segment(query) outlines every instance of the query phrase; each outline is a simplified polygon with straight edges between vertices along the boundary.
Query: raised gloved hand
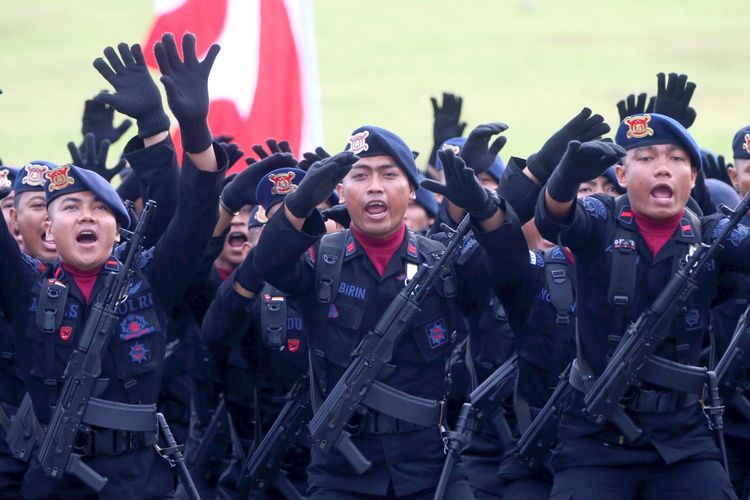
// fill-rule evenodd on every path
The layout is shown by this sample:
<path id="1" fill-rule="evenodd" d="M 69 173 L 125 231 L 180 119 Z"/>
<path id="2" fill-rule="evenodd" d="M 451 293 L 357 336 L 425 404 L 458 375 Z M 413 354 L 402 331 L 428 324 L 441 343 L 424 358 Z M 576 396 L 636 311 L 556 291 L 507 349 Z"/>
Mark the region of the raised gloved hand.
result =
<path id="1" fill-rule="evenodd" d="M 294 167 L 297 163 L 293 156 L 287 153 L 276 153 L 254 163 L 250 166 L 238 174 L 231 183 L 227 184 L 222 191 L 221 200 L 226 209 L 233 213 L 238 212 L 244 205 L 251 204 L 257 204 L 255 193 L 258 184 L 262 175 L 272 170 L 280 168 Z"/>
<path id="2" fill-rule="evenodd" d="M 266 158 L 272 154 L 277 153 L 287 153 L 292 154 L 291 148 L 288 142 L 286 141 L 277 142 L 274 138 L 270 138 L 266 140 L 266 144 L 270 152 L 266 151 L 261 144 L 257 144 L 252 146 L 253 150 L 260 159 Z"/>
<path id="3" fill-rule="evenodd" d="M 303 219 L 309 217 L 319 204 L 327 200 L 335 187 L 347 174 L 353 166 L 360 158 L 348 150 L 314 163 L 307 172 L 305 177 L 299 185 L 297 189 L 285 197 L 285 203 L 288 210 L 296 217 Z"/>
<path id="4" fill-rule="evenodd" d="M 331 156 L 330 154 L 321 147 L 317 147 L 314 152 L 307 152 L 303 154 L 303 160 L 300 161 L 297 167 L 305 171 L 309 170 L 310 166 L 315 163 Z"/>
<path id="5" fill-rule="evenodd" d="M 95 99 L 85 100 L 84 110 L 82 120 L 82 133 L 84 137 L 88 134 L 93 134 L 97 142 L 97 148 L 105 140 L 109 141 L 110 145 L 120 139 L 132 125 L 132 121 L 128 119 L 123 120 L 121 124 L 116 127 L 114 125 L 114 108 Z M 108 91 L 104 90 L 102 92 L 106 93 Z"/>
<path id="6" fill-rule="evenodd" d="M 572 119 L 548 139 L 539 151 L 531 155 L 527 160 L 527 167 L 531 172 L 542 184 L 547 181 L 564 154 L 569 142 L 574 140 L 582 142 L 591 141 L 610 131 L 609 125 L 604 122 L 604 118 L 598 114 L 592 115 L 592 111 L 588 108 L 583 108 L 581 112 Z"/>
<path id="7" fill-rule="evenodd" d="M 507 130 L 508 126 L 503 123 L 498 122 L 480 125 L 471 131 L 466 141 L 459 154 L 469 168 L 471 168 L 477 175 L 482 172 L 488 170 L 507 141 L 507 137 L 500 136 L 489 146 L 489 140 L 493 135 L 498 134 Z"/>
<path id="8" fill-rule="evenodd" d="M 138 127 L 138 135 L 143 138 L 155 135 L 160 132 L 168 131 L 170 122 L 163 108 L 159 91 L 150 75 L 140 46 L 136 44 L 129 47 L 126 43 L 121 43 L 117 46 L 120 58 L 112 47 L 106 47 L 103 52 L 109 63 L 100 58 L 94 60 L 93 65 L 102 76 L 113 86 L 115 93 L 111 94 L 105 91 L 99 93 L 94 99 L 98 103 L 110 106 L 119 112 L 134 118 Z"/>
<path id="9" fill-rule="evenodd" d="M 162 75 L 160 79 L 165 88 L 169 106 L 180 126 L 182 144 L 185 151 L 189 153 L 200 153 L 209 148 L 212 142 L 212 138 L 207 121 L 209 106 L 209 99 L 207 83 L 212 66 L 220 48 L 218 44 L 212 44 L 202 62 L 198 60 L 196 52 L 196 40 L 194 34 L 188 33 L 183 36 L 182 45 L 184 60 L 180 60 L 174 37 L 171 33 L 167 33 L 155 44 L 154 53 Z"/>
<path id="10" fill-rule="evenodd" d="M 324 218 L 329 219 L 334 221 L 340 225 L 345 228 L 349 227 L 351 223 L 351 218 L 345 204 L 339 204 L 327 209 L 321 211 L 321 214 Z"/>
<path id="11" fill-rule="evenodd" d="M 730 186 L 734 187 L 732 182 L 727 173 L 727 169 L 733 167 L 733 164 L 725 164 L 725 159 L 723 155 L 715 155 L 702 150 L 703 166 L 703 170 L 706 178 L 713 178 L 722 181 Z"/>
<path id="12" fill-rule="evenodd" d="M 81 147 L 77 147 L 73 141 L 67 144 L 74 165 L 95 172 L 109 182 L 116 175 L 125 168 L 126 164 L 125 159 L 121 159 L 113 168 L 106 168 L 106 163 L 110 142 L 109 140 L 104 140 L 97 144 L 96 137 L 91 133 L 87 133 Z"/>
<path id="13" fill-rule="evenodd" d="M 565 153 L 547 183 L 547 191 L 554 200 L 561 202 L 573 201 L 577 196 L 580 183 L 591 180 L 601 175 L 610 167 L 617 163 L 626 153 L 622 147 L 614 143 L 598 140 L 582 143 L 576 140 L 571 140 L 568 145 Z"/>
<path id="14" fill-rule="evenodd" d="M 473 219 L 479 222 L 486 220 L 493 216 L 498 209 L 494 196 L 480 184 L 473 170 L 466 166 L 465 162 L 449 149 L 438 152 L 445 176 L 445 185 L 430 179 L 423 180 L 420 184 L 425 189 L 442 195 L 455 205 L 467 211 Z"/>
<path id="15" fill-rule="evenodd" d="M 460 119 L 462 104 L 462 98 L 452 93 L 443 92 L 441 107 L 436 98 L 430 97 L 434 113 L 433 134 L 434 143 L 432 151 L 429 158 L 429 163 L 434 166 L 436 162 L 437 151 L 444 142 L 449 139 L 462 136 L 467 122 L 461 122 Z"/>
<path id="16" fill-rule="evenodd" d="M 655 98 L 654 96 L 650 97 L 646 105 L 647 93 L 640 93 L 637 97 L 633 94 L 628 95 L 625 100 L 620 100 L 617 105 L 620 121 L 624 120 L 627 117 L 632 115 L 653 112 Z"/>
<path id="17" fill-rule="evenodd" d="M 217 141 L 218 145 L 223 148 L 226 153 L 228 157 L 228 164 L 227 169 L 231 169 L 234 164 L 241 159 L 244 155 L 244 151 L 235 143 L 220 141 L 222 142 Z M 213 139 L 216 140 L 216 138 Z"/>
<path id="18" fill-rule="evenodd" d="M 697 115 L 695 109 L 689 106 L 691 100 L 696 87 L 695 83 L 687 81 L 687 75 L 678 75 L 675 73 L 670 73 L 665 86 L 665 77 L 664 73 L 657 73 L 657 93 L 653 112 L 671 117 L 677 121 L 687 129 L 694 123 Z"/>

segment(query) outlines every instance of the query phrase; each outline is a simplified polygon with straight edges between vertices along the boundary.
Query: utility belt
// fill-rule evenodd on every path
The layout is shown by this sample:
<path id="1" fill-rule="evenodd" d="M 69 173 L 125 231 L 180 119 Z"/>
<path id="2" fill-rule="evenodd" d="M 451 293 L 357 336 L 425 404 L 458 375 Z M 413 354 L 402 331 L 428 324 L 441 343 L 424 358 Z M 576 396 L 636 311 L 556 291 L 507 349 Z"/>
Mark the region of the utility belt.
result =
<path id="1" fill-rule="evenodd" d="M 355 416 L 349 426 L 356 432 L 364 434 L 395 434 L 411 432 L 432 427 L 439 427 L 443 425 L 445 419 L 446 407 L 445 401 L 439 401 L 418 397 L 399 390 L 377 381 L 372 384 L 362 400 L 362 404 L 371 410 L 366 413 Z"/>
<path id="2" fill-rule="evenodd" d="M 157 443 L 157 432 L 141 432 L 125 431 L 113 429 L 89 429 L 91 430 L 79 432 L 76 442 L 73 447 L 74 452 L 83 456 L 106 455 L 118 455 L 151 446 Z"/>
<path id="3" fill-rule="evenodd" d="M 629 410 L 641 413 L 670 413 L 680 409 L 694 405 L 699 402 L 706 380 L 707 372 L 705 368 L 682 364 L 657 356 L 651 356 L 645 362 L 639 374 L 639 380 L 665 388 L 667 390 L 632 388 L 621 402 Z M 573 388 L 585 394 L 587 390 L 596 379 L 592 376 L 586 376 L 581 370 L 577 359 L 572 362 L 569 378 L 569 382 Z"/>

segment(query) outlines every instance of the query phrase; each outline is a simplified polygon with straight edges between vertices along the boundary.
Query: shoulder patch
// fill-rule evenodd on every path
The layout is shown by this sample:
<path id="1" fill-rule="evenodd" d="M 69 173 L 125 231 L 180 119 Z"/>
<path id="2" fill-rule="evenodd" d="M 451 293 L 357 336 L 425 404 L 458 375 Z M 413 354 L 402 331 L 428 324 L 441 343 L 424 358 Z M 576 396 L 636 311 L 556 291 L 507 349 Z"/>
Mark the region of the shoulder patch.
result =
<path id="1" fill-rule="evenodd" d="M 733 230 L 728 237 L 727 241 L 734 246 L 739 247 L 748 236 L 750 233 L 750 228 L 739 223 Z M 729 222 L 729 218 L 722 218 L 716 225 L 712 233 L 712 241 L 719 237 L 720 234 Z"/>
<path id="2" fill-rule="evenodd" d="M 544 262 L 542 257 L 541 254 L 540 254 L 533 250 L 529 250 L 529 262 L 531 266 L 544 267 Z"/>
<path id="3" fill-rule="evenodd" d="M 589 213 L 596 219 L 602 220 L 606 219 L 606 209 L 602 201 L 594 197 L 589 196 L 583 199 L 582 202 L 584 209 Z"/>
<path id="4" fill-rule="evenodd" d="M 147 250 L 143 251 L 138 257 L 138 261 L 137 263 L 138 267 L 142 269 L 142 268 L 146 267 L 153 258 L 154 252 L 154 247 L 152 247 Z"/>

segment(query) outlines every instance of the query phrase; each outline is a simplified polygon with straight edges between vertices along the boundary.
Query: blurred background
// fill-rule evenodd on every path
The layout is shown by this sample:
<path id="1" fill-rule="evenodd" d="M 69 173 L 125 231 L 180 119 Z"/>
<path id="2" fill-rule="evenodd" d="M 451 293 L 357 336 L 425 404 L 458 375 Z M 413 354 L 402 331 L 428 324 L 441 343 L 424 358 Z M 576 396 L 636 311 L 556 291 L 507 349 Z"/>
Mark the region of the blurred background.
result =
<path id="1" fill-rule="evenodd" d="M 423 155 L 417 163 L 424 166 L 432 143 L 432 109 L 429 98 L 450 90 L 464 97 L 463 119 L 469 123 L 466 133 L 481 122 L 504 121 L 511 126 L 502 156 L 526 156 L 585 105 L 604 116 L 613 127 L 618 121 L 616 102 L 630 93 L 656 93 L 656 72 L 684 72 L 698 85 L 692 104 L 699 116 L 691 130 L 701 147 L 731 156 L 731 139 L 736 130 L 750 122 L 750 95 L 745 86 L 750 80 L 746 1 L 703 2 L 679 0 L 611 2 L 588 0 L 551 1 L 533 0 L 482 0 L 461 2 L 442 0 L 380 0 L 373 2 L 314 0 L 313 8 L 325 148 L 342 149 L 350 132 L 362 124 L 375 124 L 394 130 Z M 0 0 L 3 14 L 0 18 L 0 89 L 0 156 L 5 164 L 21 165 L 32 159 L 68 162 L 67 141 L 80 142 L 80 121 L 84 100 L 109 86 L 91 65 L 105 47 L 122 41 L 144 43 L 155 17 L 153 0 L 114 2 L 39 0 L 22 3 Z M 113 146 L 113 151 L 121 151 L 125 139 Z"/>

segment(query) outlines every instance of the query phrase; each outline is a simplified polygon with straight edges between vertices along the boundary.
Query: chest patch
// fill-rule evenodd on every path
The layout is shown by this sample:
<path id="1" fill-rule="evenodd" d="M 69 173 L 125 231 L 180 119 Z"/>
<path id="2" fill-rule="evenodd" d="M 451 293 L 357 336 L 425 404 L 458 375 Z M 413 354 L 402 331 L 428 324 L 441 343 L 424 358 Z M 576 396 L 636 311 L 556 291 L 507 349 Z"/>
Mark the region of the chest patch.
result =
<path id="1" fill-rule="evenodd" d="M 430 346 L 430 347 L 434 349 L 446 343 L 448 339 L 447 330 L 444 320 L 442 319 L 426 326 L 425 329 Z"/>
<path id="2" fill-rule="evenodd" d="M 129 355 L 132 362 L 140 364 L 149 360 L 150 355 L 150 351 L 144 344 L 140 343 L 136 343 L 130 347 Z"/>
<path id="3" fill-rule="evenodd" d="M 287 341 L 287 346 L 289 351 L 292 352 L 296 352 L 299 350 L 300 344 L 300 340 L 298 339 L 288 338 Z"/>
<path id="4" fill-rule="evenodd" d="M 148 323 L 148 322 L 143 316 L 135 314 L 129 314 L 120 322 L 121 329 L 120 338 L 123 340 L 131 340 L 146 335 L 155 331 L 155 328 Z"/>

